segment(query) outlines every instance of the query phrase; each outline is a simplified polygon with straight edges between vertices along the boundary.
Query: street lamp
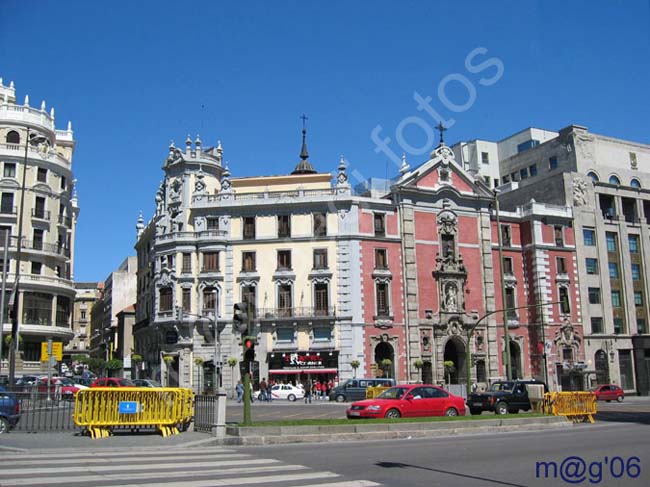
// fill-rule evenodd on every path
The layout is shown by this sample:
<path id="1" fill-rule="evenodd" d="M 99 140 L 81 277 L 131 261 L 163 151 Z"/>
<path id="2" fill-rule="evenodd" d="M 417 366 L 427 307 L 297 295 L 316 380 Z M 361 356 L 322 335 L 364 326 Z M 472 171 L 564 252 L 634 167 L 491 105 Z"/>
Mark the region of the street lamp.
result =
<path id="1" fill-rule="evenodd" d="M 9 383 L 11 386 L 14 382 L 15 376 L 16 354 L 18 350 L 19 342 L 18 338 L 19 326 L 19 285 L 21 265 L 23 228 L 24 205 L 26 186 L 26 176 L 29 145 L 34 145 L 47 140 L 46 136 L 40 135 L 36 135 L 30 138 L 31 129 L 27 126 L 25 145 L 22 179 L 20 191 L 20 206 L 18 218 L 18 226 L 16 264 L 14 287 L 10 301 L 12 312 L 11 320 L 12 324 L 11 334 L 12 340 L 9 357 Z"/>
<path id="2" fill-rule="evenodd" d="M 471 339 L 475 330 L 483 320 L 492 315 L 503 312 L 505 317 L 505 312 L 521 309 L 525 309 L 549 306 L 562 303 L 558 301 L 559 302 L 552 302 L 535 304 L 511 308 L 500 309 L 489 312 L 477 319 L 476 323 L 468 329 L 467 333 L 466 356 L 466 391 L 468 399 L 471 392 L 471 367 L 470 369 L 471 361 L 471 356 L 470 347 Z M 509 350 L 509 337 L 507 334 L 504 338 L 506 339 L 505 348 Z M 503 364 L 509 367 L 509 364 Z M 509 358 L 509 353 L 507 357 Z"/>

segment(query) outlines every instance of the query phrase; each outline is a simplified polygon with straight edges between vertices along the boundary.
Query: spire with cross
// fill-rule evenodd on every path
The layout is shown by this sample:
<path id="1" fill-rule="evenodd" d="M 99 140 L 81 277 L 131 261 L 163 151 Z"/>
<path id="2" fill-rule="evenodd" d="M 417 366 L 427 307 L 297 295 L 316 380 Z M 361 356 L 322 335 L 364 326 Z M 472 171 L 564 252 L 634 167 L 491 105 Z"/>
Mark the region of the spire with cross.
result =
<path id="1" fill-rule="evenodd" d="M 300 156 L 301 160 L 291 174 L 312 174 L 316 172 L 308 160 L 309 156 L 307 148 L 306 139 L 306 122 L 308 118 L 304 113 L 300 118 L 302 121 L 302 146 Z"/>
<path id="2" fill-rule="evenodd" d="M 439 146 L 443 146 L 444 144 L 444 140 L 443 135 L 444 131 L 448 130 L 443 124 L 441 120 L 438 125 L 436 127 L 440 133 L 440 139 Z"/>

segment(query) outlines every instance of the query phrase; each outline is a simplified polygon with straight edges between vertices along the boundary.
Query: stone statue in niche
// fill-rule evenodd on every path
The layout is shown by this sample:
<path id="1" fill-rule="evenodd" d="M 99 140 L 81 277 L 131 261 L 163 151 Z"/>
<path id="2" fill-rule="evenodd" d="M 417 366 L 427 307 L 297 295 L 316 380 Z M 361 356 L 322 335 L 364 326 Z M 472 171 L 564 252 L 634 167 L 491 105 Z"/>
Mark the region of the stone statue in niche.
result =
<path id="1" fill-rule="evenodd" d="M 178 200 L 180 197 L 180 193 L 182 185 L 182 182 L 177 178 L 176 178 L 171 182 L 170 187 L 170 198 L 173 200 Z"/>
<path id="2" fill-rule="evenodd" d="M 445 297 L 445 307 L 447 311 L 454 312 L 458 310 L 457 295 L 457 289 L 455 284 L 450 283 L 446 286 Z"/>
<path id="3" fill-rule="evenodd" d="M 573 201 L 575 206 L 583 206 L 587 204 L 587 186 L 584 180 L 579 178 L 575 178 L 572 183 L 573 193 Z"/>

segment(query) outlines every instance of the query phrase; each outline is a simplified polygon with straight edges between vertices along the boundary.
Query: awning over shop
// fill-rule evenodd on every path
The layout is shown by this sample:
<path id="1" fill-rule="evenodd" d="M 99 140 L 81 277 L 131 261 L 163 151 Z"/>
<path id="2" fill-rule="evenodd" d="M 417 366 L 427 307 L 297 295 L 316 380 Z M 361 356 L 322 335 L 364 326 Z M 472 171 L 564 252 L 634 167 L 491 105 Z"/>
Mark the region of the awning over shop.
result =
<path id="1" fill-rule="evenodd" d="M 277 369 L 269 369 L 269 375 L 274 374 L 294 375 L 305 374 L 334 374 L 338 373 L 337 369 L 305 369 L 299 370 Z"/>

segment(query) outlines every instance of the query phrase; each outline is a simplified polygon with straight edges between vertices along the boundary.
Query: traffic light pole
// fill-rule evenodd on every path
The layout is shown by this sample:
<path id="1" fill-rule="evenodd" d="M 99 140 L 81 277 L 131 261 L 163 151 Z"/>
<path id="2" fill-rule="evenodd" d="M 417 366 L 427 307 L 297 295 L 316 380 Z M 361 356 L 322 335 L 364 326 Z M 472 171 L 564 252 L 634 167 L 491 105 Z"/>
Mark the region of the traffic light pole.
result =
<path id="1" fill-rule="evenodd" d="M 250 373 L 251 363 L 249 355 L 244 342 L 242 345 L 243 350 L 244 372 L 244 411 L 243 426 L 249 426 L 252 424 L 251 413 L 251 377 Z M 247 322 L 247 335 L 250 335 L 251 329 L 252 309 L 249 303 L 246 308 Z"/>

